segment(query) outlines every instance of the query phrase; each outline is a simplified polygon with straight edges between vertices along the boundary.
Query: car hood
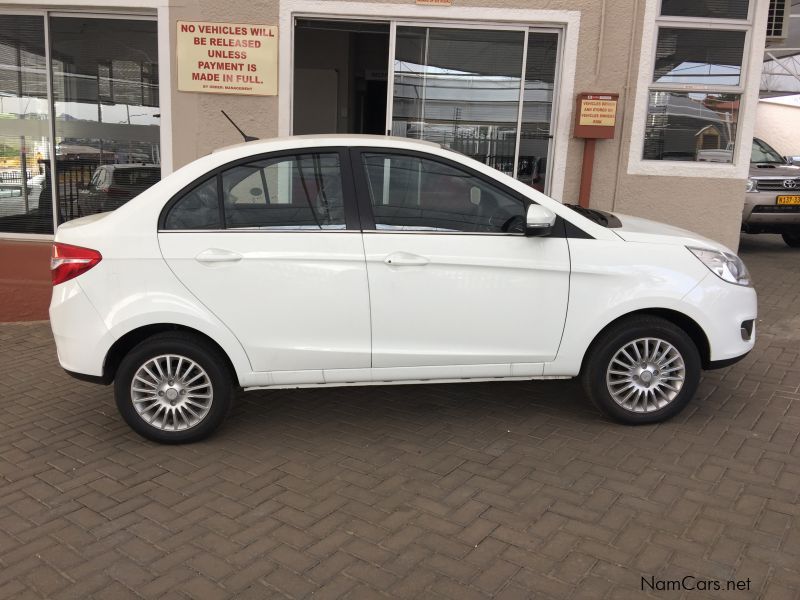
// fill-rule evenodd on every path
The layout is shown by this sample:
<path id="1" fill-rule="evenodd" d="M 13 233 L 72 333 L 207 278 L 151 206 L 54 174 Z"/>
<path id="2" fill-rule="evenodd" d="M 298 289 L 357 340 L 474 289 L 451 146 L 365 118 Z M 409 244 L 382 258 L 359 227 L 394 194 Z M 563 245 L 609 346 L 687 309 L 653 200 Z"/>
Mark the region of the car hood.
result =
<path id="1" fill-rule="evenodd" d="M 778 177 L 783 178 L 800 177 L 800 167 L 791 165 L 776 165 L 761 163 L 751 163 L 749 174 L 750 177 L 759 178 L 767 178 Z"/>
<path id="2" fill-rule="evenodd" d="M 611 230 L 626 241 L 633 242 L 669 244 L 704 248 L 728 252 L 732 252 L 728 247 L 691 231 L 656 221 L 619 213 L 612 213 L 620 221 L 621 225 Z"/>

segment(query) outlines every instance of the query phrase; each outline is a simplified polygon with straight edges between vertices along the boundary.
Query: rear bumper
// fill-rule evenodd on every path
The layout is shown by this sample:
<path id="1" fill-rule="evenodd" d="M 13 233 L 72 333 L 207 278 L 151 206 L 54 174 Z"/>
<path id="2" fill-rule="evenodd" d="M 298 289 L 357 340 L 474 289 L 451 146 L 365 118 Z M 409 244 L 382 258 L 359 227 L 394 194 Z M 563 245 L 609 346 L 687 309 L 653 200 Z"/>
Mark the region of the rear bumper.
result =
<path id="1" fill-rule="evenodd" d="M 102 385 L 106 385 L 110 384 L 114 380 L 109 376 L 105 375 L 101 376 L 89 375 L 68 370 L 69 369 L 64 369 L 67 375 L 77 380 L 90 383 Z"/>
<path id="2" fill-rule="evenodd" d="M 71 374 L 100 377 L 103 375 L 103 364 L 111 339 L 110 333 L 92 304 L 81 288 L 76 279 L 54 286 L 49 311 L 50 321 L 56 345 L 60 365 Z"/>

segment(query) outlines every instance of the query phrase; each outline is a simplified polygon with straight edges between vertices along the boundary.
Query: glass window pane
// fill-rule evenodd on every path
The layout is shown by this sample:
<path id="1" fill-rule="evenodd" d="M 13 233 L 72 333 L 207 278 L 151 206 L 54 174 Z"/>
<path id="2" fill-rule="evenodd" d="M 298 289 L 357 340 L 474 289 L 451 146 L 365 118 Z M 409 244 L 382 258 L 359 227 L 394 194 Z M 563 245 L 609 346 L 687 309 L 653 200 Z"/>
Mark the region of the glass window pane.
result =
<path id="1" fill-rule="evenodd" d="M 525 207 L 522 201 L 470 174 L 440 162 L 412 156 L 367 153 L 362 156 L 377 229 L 496 233 L 524 233 Z"/>
<path id="2" fill-rule="evenodd" d="M 3 15 L 0 33 L 0 232 L 53 234 L 51 189 L 48 163 L 49 155 L 49 134 L 44 32 L 44 19 L 38 16 Z"/>
<path id="3" fill-rule="evenodd" d="M 739 85 L 745 38 L 745 31 L 667 28 L 659 28 L 654 75 L 653 82 L 701 85 Z"/>
<path id="4" fill-rule="evenodd" d="M 221 227 L 219 212 L 217 181 L 216 177 L 212 177 L 199 185 L 185 195 L 173 205 L 166 217 L 165 226 L 166 230 L 217 229 Z"/>
<path id="5" fill-rule="evenodd" d="M 157 181 L 160 168 L 157 27 L 155 20 L 98 19 L 85 17 L 55 17 L 50 20 L 56 139 L 56 163 L 60 222 L 85 215 L 117 208 Z M 90 184 L 100 167 L 106 172 L 99 176 L 99 185 Z"/>
<path id="6" fill-rule="evenodd" d="M 643 158 L 651 160 L 665 160 L 732 163 L 739 109 L 740 96 L 733 94 L 695 93 L 651 91 L 649 97 L 649 109 L 646 125 Z"/>
<path id="7" fill-rule="evenodd" d="M 524 32 L 398 26 L 394 62 L 394 86 L 392 135 L 429 140 L 443 144 L 509 174 L 513 173 L 524 37 Z"/>
<path id="8" fill-rule="evenodd" d="M 554 84 L 558 51 L 558 33 L 529 32 L 528 51 L 526 65 L 524 100 L 523 104 L 517 179 L 544 193 L 545 188 L 547 161 L 550 144 L 550 138 Z"/>
<path id="9" fill-rule="evenodd" d="M 227 228 L 293 229 L 345 229 L 344 203 L 341 173 L 338 154 L 306 154 L 297 156 L 263 160 L 231 168 L 222 173 L 222 181 L 226 224 Z"/>
<path id="10" fill-rule="evenodd" d="M 666 16 L 713 18 L 746 19 L 748 14 L 749 0 L 662 0 L 661 15 Z"/>

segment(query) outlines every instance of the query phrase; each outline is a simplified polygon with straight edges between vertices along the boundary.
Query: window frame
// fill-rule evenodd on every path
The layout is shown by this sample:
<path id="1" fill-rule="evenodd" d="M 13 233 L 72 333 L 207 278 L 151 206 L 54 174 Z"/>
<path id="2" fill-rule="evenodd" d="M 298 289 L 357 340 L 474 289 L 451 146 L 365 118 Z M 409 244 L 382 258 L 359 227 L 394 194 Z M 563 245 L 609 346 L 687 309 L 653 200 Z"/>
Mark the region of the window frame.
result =
<path id="1" fill-rule="evenodd" d="M 746 142 L 752 138 L 756 106 L 758 101 L 758 86 L 761 65 L 753 49 L 763 46 L 766 34 L 767 3 L 763 0 L 750 0 L 747 19 L 661 16 L 662 0 L 646 0 L 641 51 L 635 97 L 633 122 L 631 128 L 627 170 L 628 175 L 648 175 L 721 178 L 728 177 L 746 178 L 749 165 L 749 147 Z M 665 91 L 714 94 L 727 93 L 739 95 L 739 107 L 732 163 L 720 163 L 647 159 L 643 157 L 651 91 Z M 687 84 L 658 83 L 653 81 L 659 32 L 660 28 L 744 31 L 745 36 L 739 85 Z"/>
<path id="2" fill-rule="evenodd" d="M 135 6 L 131 3 L 124 6 L 80 6 L 69 0 L 51 0 L 46 7 L 36 7 L 31 4 L 13 3 L 0 6 L 0 16 L 32 16 L 41 17 L 44 29 L 45 65 L 47 81 L 47 92 L 45 98 L 48 104 L 47 125 L 47 146 L 51 157 L 55 157 L 55 132 L 53 74 L 52 40 L 50 30 L 50 17 L 68 18 L 111 19 L 152 21 L 157 23 L 158 49 L 158 75 L 157 79 L 159 91 L 158 104 L 160 114 L 159 135 L 161 179 L 172 173 L 172 97 L 170 89 L 171 76 L 170 51 L 167 34 L 169 30 L 168 8 L 162 0 L 140 0 Z M 0 242 L 17 240 L 52 241 L 59 226 L 57 204 L 58 185 L 53 185 L 51 190 L 53 207 L 53 233 L 21 233 L 0 231 Z M 55 170 L 55 160 L 50 160 L 50 181 L 57 181 Z"/>
<path id="3" fill-rule="evenodd" d="M 336 233 L 360 231 L 359 207 L 357 200 L 348 148 L 341 146 L 311 146 L 254 154 L 219 165 L 201 175 L 175 193 L 162 208 L 158 218 L 157 229 L 158 233 L 246 233 L 278 234 L 287 233 Z M 229 169 L 259 161 L 293 157 L 305 154 L 334 154 L 338 156 L 341 173 L 345 220 L 345 229 L 314 229 L 301 227 L 276 229 L 248 228 L 227 228 L 224 206 L 222 183 L 222 173 Z M 213 178 L 217 187 L 217 198 L 221 227 L 205 229 L 167 229 L 166 219 L 173 206 L 200 185 Z"/>
<path id="4" fill-rule="evenodd" d="M 473 177 L 507 195 L 522 202 L 525 213 L 531 204 L 537 204 L 534 200 L 504 185 L 495 179 L 471 168 L 464 164 L 438 155 L 416 150 L 386 147 L 356 146 L 350 148 L 350 162 L 355 184 L 359 215 L 361 216 L 361 230 L 365 233 L 390 234 L 431 235 L 465 235 L 526 237 L 523 233 L 503 232 L 473 232 L 451 231 L 377 229 L 373 211 L 366 171 L 362 159 L 362 154 L 392 154 L 400 156 L 408 156 L 437 162 L 451 168 L 464 172 Z"/>

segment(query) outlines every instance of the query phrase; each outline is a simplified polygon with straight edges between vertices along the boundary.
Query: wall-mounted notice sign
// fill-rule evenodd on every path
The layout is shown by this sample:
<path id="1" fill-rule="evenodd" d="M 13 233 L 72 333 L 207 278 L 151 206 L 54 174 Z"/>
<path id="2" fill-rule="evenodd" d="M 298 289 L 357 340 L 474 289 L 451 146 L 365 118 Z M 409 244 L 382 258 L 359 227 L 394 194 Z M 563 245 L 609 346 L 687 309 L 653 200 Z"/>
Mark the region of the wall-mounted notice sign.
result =
<path id="1" fill-rule="evenodd" d="M 578 95 L 576 100 L 575 137 L 599 139 L 609 139 L 614 137 L 618 98 L 618 94 L 605 94 L 583 93 Z"/>
<path id="2" fill-rule="evenodd" d="M 277 95 L 277 27 L 266 25 L 177 21 L 177 55 L 178 87 L 179 91 L 249 95 Z"/>

